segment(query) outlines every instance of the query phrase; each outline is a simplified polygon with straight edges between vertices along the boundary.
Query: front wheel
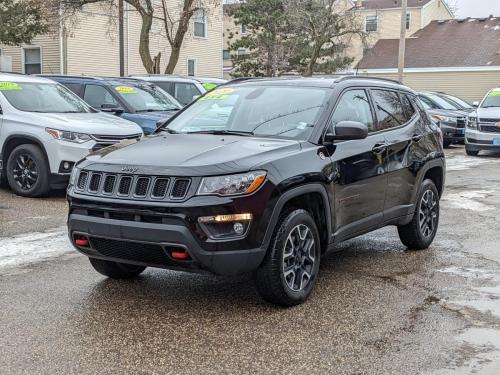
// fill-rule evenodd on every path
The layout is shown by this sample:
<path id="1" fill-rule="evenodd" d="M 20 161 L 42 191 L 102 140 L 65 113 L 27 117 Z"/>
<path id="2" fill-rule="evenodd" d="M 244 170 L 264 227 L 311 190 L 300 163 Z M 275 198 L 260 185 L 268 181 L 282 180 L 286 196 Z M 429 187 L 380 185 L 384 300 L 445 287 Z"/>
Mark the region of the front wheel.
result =
<path id="1" fill-rule="evenodd" d="M 469 148 L 468 149 L 466 145 L 465 150 L 467 155 L 470 156 L 476 156 L 480 153 L 479 152 L 478 150 L 473 150 Z"/>
<path id="2" fill-rule="evenodd" d="M 94 258 L 88 258 L 91 264 L 95 270 L 105 276 L 115 279 L 127 279 L 135 277 L 142 273 L 147 267 L 126 264 L 98 259 Z"/>
<path id="3" fill-rule="evenodd" d="M 428 248 L 433 241 L 438 229 L 439 219 L 439 194 L 433 181 L 429 179 L 425 179 L 421 186 L 413 219 L 409 224 L 397 227 L 400 239 L 404 245 L 411 249 L 419 250 Z"/>
<path id="4" fill-rule="evenodd" d="M 282 306 L 291 306 L 303 303 L 310 295 L 314 286 L 319 270 L 321 251 L 318 231 L 314 220 L 308 212 L 302 209 L 287 210 L 280 218 L 268 251 L 262 264 L 254 273 L 254 279 L 257 290 L 266 301 Z"/>
<path id="5" fill-rule="evenodd" d="M 443 147 L 445 148 L 449 148 L 452 142 L 449 140 L 444 140 L 443 143 Z"/>

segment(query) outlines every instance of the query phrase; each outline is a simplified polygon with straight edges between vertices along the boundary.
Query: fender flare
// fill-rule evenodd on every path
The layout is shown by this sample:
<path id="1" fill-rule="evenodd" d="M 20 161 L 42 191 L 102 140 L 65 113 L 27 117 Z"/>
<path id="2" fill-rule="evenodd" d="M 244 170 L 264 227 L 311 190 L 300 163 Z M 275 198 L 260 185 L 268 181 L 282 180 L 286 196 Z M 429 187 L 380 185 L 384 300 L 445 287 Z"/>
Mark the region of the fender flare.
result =
<path id="1" fill-rule="evenodd" d="M 3 167 L 0 171 L 5 171 L 5 167 L 7 163 L 7 160 L 4 160 L 5 150 L 7 145 L 11 140 L 16 138 L 19 139 L 25 139 L 31 141 L 28 143 L 33 143 L 40 147 L 46 159 L 46 160 L 48 164 L 48 157 L 47 153 L 43 144 L 39 139 L 35 137 L 30 135 L 20 134 L 12 134 L 7 137 L 3 143 L 2 148 L 0 151 L 0 160 L 2 160 Z"/>
<path id="2" fill-rule="evenodd" d="M 442 179 L 441 194 L 444 192 L 446 172 L 446 164 L 444 158 L 436 158 L 428 162 L 419 170 L 416 182 L 414 191 L 412 197 L 412 203 L 416 203 L 418 193 L 418 189 L 422 183 L 425 175 L 429 170 L 436 167 L 440 167 L 442 171 Z"/>
<path id="3" fill-rule="evenodd" d="M 325 209 L 326 215 L 327 234 L 328 242 L 326 246 L 330 243 L 332 232 L 332 223 L 331 206 L 327 191 L 324 185 L 317 183 L 311 183 L 303 185 L 291 189 L 283 193 L 279 198 L 273 209 L 273 211 L 269 221 L 262 245 L 262 248 L 267 250 L 274 232 L 283 208 L 290 200 L 299 196 L 310 193 L 318 193 L 321 195 Z"/>

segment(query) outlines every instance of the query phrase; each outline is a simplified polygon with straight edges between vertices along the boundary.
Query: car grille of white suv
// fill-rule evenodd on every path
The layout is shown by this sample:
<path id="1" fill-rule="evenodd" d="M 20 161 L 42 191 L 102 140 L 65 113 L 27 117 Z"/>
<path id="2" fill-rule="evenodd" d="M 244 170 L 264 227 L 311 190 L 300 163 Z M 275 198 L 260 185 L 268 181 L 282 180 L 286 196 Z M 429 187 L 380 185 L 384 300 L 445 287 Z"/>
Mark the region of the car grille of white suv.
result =
<path id="1" fill-rule="evenodd" d="M 92 149 L 93 151 L 97 151 L 101 149 L 120 142 L 124 140 L 129 140 L 140 139 L 142 135 L 143 134 L 134 134 L 132 135 L 119 136 L 115 135 L 92 135 L 92 137 L 96 142 L 96 143 Z"/>

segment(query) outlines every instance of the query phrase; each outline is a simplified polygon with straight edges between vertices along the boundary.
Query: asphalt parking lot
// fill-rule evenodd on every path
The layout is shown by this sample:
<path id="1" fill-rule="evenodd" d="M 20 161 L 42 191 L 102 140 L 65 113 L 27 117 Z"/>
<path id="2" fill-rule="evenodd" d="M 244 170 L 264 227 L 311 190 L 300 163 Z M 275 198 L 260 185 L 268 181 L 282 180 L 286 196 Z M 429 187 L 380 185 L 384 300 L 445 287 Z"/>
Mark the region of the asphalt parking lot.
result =
<path id="1" fill-rule="evenodd" d="M 341 252 L 330 255 L 322 261 L 319 283 L 307 303 L 291 309 L 277 308 L 261 301 L 248 276 L 222 278 L 150 269 L 134 281 L 110 281 L 96 273 L 85 258 L 72 250 L 64 234 L 66 204 L 63 192 L 53 194 L 50 198 L 33 200 L 13 196 L 8 190 L 0 189 L 0 303 L 2 310 L 0 337 L 0 367 L 5 374 L 32 373 L 256 373 L 415 374 L 497 374 L 500 367 L 500 221 L 500 153 L 468 158 L 461 146 L 447 150 L 447 188 L 442 200 L 440 229 L 432 248 L 422 251 L 407 251 L 399 241 L 395 228 L 387 228 L 344 243 Z"/>

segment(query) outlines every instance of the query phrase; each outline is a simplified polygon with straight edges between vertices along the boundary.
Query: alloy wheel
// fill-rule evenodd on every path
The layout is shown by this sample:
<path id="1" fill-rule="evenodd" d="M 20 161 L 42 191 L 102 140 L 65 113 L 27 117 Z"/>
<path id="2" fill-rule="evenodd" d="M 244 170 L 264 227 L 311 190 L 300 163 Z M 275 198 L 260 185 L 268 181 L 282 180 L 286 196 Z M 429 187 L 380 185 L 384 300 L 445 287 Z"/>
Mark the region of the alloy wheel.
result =
<path id="1" fill-rule="evenodd" d="M 19 187 L 23 190 L 29 190 L 33 187 L 36 182 L 38 178 L 38 168 L 32 156 L 28 154 L 21 154 L 16 157 L 14 169 L 12 171 L 14 180 Z"/>
<path id="2" fill-rule="evenodd" d="M 315 243 L 313 234 L 309 227 L 303 224 L 301 224 L 294 227 L 290 232 L 284 245 L 283 258 L 283 276 L 286 283 L 289 288 L 294 291 L 301 291 L 308 285 L 311 280 L 315 262 Z"/>
<path id="3" fill-rule="evenodd" d="M 438 205 L 436 196 L 432 190 L 426 190 L 424 193 L 420 202 L 419 213 L 419 219 L 420 229 L 423 236 L 427 238 L 431 236 L 435 231 L 437 226 L 438 210 Z"/>

